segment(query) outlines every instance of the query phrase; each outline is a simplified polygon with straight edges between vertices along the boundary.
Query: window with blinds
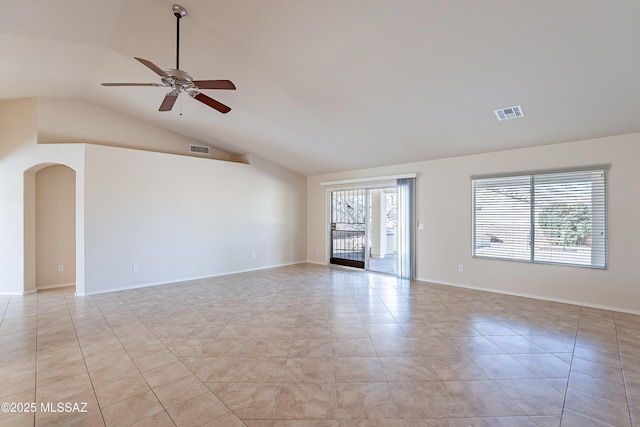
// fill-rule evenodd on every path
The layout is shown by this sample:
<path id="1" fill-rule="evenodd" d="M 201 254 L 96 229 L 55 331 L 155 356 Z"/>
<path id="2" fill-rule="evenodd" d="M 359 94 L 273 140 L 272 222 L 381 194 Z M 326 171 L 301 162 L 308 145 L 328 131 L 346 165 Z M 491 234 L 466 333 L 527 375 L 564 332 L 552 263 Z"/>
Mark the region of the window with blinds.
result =
<path id="1" fill-rule="evenodd" d="M 605 269 L 607 265 L 607 236 L 606 227 L 607 195 L 606 180 L 608 168 L 599 167 L 591 169 L 540 173 L 523 175 L 481 178 L 472 178 L 473 194 L 473 256 L 477 257 L 569 265 Z"/>

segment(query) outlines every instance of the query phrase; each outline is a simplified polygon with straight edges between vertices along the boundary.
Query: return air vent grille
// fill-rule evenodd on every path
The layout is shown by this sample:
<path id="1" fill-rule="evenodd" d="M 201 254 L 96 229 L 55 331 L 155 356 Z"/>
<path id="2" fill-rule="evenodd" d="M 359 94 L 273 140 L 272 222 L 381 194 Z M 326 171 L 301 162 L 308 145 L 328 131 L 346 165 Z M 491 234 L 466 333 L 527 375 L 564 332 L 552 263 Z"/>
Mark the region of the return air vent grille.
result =
<path id="1" fill-rule="evenodd" d="M 189 145 L 189 150 L 191 153 L 202 154 L 210 155 L 210 147 L 206 146 Z"/>
<path id="2" fill-rule="evenodd" d="M 499 121 L 503 121 L 505 120 L 524 117 L 524 114 L 522 110 L 521 106 L 512 106 L 514 107 L 502 108 L 504 109 L 495 110 L 495 114 Z"/>

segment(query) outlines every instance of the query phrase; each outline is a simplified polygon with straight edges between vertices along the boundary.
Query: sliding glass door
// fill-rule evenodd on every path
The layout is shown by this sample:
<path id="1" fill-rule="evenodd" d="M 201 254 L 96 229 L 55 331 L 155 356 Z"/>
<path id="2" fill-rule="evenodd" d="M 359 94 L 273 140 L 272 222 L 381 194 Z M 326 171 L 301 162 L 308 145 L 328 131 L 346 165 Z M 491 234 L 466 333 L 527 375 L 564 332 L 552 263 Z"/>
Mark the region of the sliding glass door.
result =
<path id="1" fill-rule="evenodd" d="M 413 268 L 413 180 L 398 180 L 397 185 L 389 185 L 372 188 L 364 188 L 330 191 L 330 214 L 331 218 L 330 241 L 331 248 L 330 263 L 364 269 L 377 272 L 396 275 L 402 278 L 412 278 Z"/>
<path id="2" fill-rule="evenodd" d="M 369 203 L 369 215 L 367 241 L 368 245 L 367 256 L 368 254 L 367 270 L 395 275 L 397 271 L 397 222 L 396 187 L 386 187 L 386 188 L 368 189 Z"/>

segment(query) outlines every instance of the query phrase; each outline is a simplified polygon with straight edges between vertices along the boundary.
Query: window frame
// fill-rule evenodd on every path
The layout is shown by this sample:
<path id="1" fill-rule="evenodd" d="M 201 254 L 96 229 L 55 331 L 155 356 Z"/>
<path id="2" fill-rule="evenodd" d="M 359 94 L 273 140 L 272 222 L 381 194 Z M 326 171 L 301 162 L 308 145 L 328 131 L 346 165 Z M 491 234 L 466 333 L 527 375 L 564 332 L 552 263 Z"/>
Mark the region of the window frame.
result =
<path id="1" fill-rule="evenodd" d="M 602 270 L 607 270 L 609 261 L 608 252 L 608 182 L 611 165 L 595 165 L 591 166 L 544 170 L 528 171 L 487 175 L 477 175 L 471 176 L 472 210 L 472 258 L 530 263 L 588 268 Z M 601 229 L 603 234 L 602 252 L 603 264 L 594 264 L 593 253 L 590 264 L 553 261 L 536 259 L 535 255 L 536 247 L 536 239 L 535 235 L 536 225 L 535 202 L 535 177 L 544 175 L 570 173 L 591 173 L 595 172 L 603 172 L 602 221 Z M 476 199 L 477 181 L 492 179 L 514 180 L 529 177 L 530 195 L 528 200 L 530 213 L 529 222 L 529 232 L 530 236 L 528 253 L 528 259 L 504 256 L 491 256 L 476 253 L 478 246 L 476 228 L 477 218 Z M 558 183 L 563 180 L 559 176 Z"/>

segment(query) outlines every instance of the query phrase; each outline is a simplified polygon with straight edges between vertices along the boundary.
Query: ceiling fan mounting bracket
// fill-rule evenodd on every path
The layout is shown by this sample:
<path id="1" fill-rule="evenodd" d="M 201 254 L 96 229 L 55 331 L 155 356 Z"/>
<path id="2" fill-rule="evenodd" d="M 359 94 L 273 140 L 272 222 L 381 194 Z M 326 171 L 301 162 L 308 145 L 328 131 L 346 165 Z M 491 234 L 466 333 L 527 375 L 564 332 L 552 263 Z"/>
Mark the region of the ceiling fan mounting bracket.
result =
<path id="1" fill-rule="evenodd" d="M 174 16 L 179 19 L 187 15 L 187 10 L 183 7 L 177 4 L 172 6 Z"/>

